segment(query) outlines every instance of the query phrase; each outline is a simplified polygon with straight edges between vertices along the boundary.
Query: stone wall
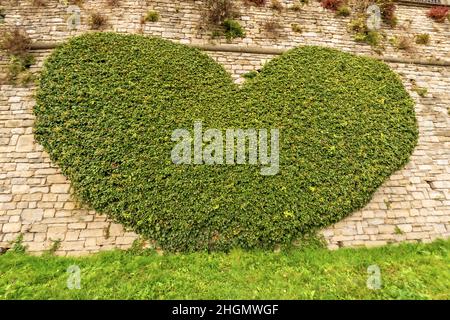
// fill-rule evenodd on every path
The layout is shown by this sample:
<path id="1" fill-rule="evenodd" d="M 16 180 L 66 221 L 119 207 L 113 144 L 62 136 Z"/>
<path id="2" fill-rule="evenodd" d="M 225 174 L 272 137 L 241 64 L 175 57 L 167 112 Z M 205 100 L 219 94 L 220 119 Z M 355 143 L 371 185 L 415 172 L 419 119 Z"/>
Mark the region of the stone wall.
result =
<path id="1" fill-rule="evenodd" d="M 161 37 L 185 43 L 227 43 L 225 38 L 211 39 L 212 30 L 204 26 L 205 6 L 203 1 L 188 0 L 184 1 L 158 0 L 121 0 L 119 8 L 109 8 L 106 0 L 84 0 L 81 8 L 81 24 L 77 30 L 68 31 L 66 21 L 69 16 L 64 0 L 46 0 L 46 7 L 36 7 L 31 5 L 32 0 L 2 0 L 5 8 L 6 18 L 2 28 L 13 25 L 22 26 L 34 40 L 47 41 L 60 41 L 75 35 L 89 31 L 89 15 L 95 12 L 103 14 L 108 20 L 106 30 L 127 33 L 139 33 Z M 270 4 L 263 7 L 247 6 L 241 1 L 236 1 L 241 15 L 239 20 L 246 31 L 246 38 L 236 39 L 231 43 L 265 47 L 288 48 L 303 44 L 332 46 L 347 51 L 366 53 L 372 53 L 370 45 L 356 43 L 348 31 L 349 18 L 336 18 L 333 12 L 323 9 L 317 1 L 312 0 L 299 11 L 292 10 L 294 0 L 281 0 L 285 8 L 280 12 L 270 8 Z M 431 35 L 432 46 L 415 46 L 412 52 L 397 50 L 386 41 L 385 56 L 407 57 L 412 56 L 428 59 L 432 58 L 450 60 L 449 52 L 450 42 L 450 24 L 435 23 L 426 16 L 427 7 L 401 6 L 396 10 L 400 22 L 395 29 L 386 28 L 382 29 L 388 39 L 394 36 L 413 36 L 417 34 L 427 33 Z M 149 9 L 160 12 L 160 21 L 141 23 L 141 19 Z M 264 25 L 268 21 L 274 21 L 280 25 L 275 32 L 267 32 Z M 298 24 L 303 32 L 293 32 L 291 24 Z"/>
<path id="2" fill-rule="evenodd" d="M 30 252 L 41 252 L 51 247 L 55 241 L 62 241 L 56 254 L 65 255 L 82 254 L 115 248 L 128 248 L 137 236 L 89 209 L 79 208 L 70 195 L 70 184 L 33 138 L 33 109 L 35 87 L 0 85 L 0 247 L 8 247 L 21 233 Z M 416 101 L 416 110 L 420 133 L 419 142 L 407 166 L 395 174 L 378 190 L 370 203 L 364 208 L 322 232 L 330 247 L 365 245 L 369 246 L 404 241 L 430 241 L 438 237 L 450 237 L 450 121 L 449 117 L 450 99 L 450 67 L 399 63 L 389 63 L 392 69 L 400 74 L 406 87 Z M 285 34 L 271 40 L 256 26 L 270 16 L 276 16 L 272 9 L 250 7 L 240 11 L 245 14 L 242 18 L 247 30 L 247 38 L 234 40 L 237 45 L 276 48 L 287 48 L 302 44 L 326 45 L 361 54 L 373 53 L 370 47 L 355 43 L 345 29 L 345 20 L 322 10 L 315 1 L 300 12 L 285 11 L 279 15 L 285 25 Z M 122 7 L 104 10 L 111 24 L 110 29 L 120 32 L 152 34 L 187 43 L 211 43 L 208 31 L 198 28 L 202 5 L 200 1 L 173 2 L 159 0 L 152 1 L 122 1 Z M 67 32 L 65 25 L 65 6 L 51 0 L 46 8 L 31 9 L 28 1 L 17 1 L 19 6 L 7 6 L 6 26 L 19 22 L 35 40 L 58 41 L 88 30 L 83 26 L 77 31 Z M 449 23 L 437 26 L 425 17 L 426 8 L 400 6 L 398 12 L 401 23 L 411 18 L 412 33 L 431 33 L 432 45 L 420 48 L 413 52 L 402 52 L 387 48 L 386 56 L 402 58 L 409 57 L 425 59 L 432 58 L 450 61 L 450 38 Z M 207 53 L 226 68 L 237 82 L 243 82 L 242 74 L 260 68 L 264 62 L 275 56 L 270 54 L 213 51 Z M 144 25 L 141 31 L 140 19 L 149 6 L 161 13 L 161 21 Z M 32 70 L 38 73 L 45 58 L 52 50 L 33 51 L 38 61 Z M 299 35 L 293 35 L 289 27 L 292 21 L 305 24 L 307 31 Z M 86 1 L 83 12 L 102 8 L 103 1 Z M 428 93 L 422 98 L 413 89 L 413 84 L 427 89 Z M 403 33 L 400 27 L 391 33 Z"/>

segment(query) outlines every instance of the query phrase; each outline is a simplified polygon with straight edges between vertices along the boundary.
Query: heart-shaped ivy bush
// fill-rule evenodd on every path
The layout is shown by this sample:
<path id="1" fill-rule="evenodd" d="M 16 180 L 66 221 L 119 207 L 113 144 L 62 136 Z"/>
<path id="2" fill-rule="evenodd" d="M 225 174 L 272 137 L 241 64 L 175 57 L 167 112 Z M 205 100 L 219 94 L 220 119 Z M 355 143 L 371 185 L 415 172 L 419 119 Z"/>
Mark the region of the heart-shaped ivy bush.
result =
<path id="1" fill-rule="evenodd" d="M 74 38 L 55 50 L 45 63 L 37 96 L 35 133 L 38 139 L 71 182 L 75 196 L 83 203 L 121 223 L 149 239 L 155 240 L 162 248 L 173 251 L 214 250 L 227 250 L 232 247 L 253 248 L 257 247 L 270 248 L 277 244 L 287 244 L 318 228 L 330 225 L 365 205 L 384 180 L 406 163 L 416 143 L 417 131 L 413 102 L 396 74 L 380 61 L 321 47 L 302 47 L 291 50 L 267 63 L 258 74 L 240 87 L 234 84 L 229 74 L 210 57 L 196 49 L 161 39 L 109 33 L 94 33 Z M 230 128 L 279 129 L 279 171 L 273 175 L 262 175 L 260 164 L 175 164 L 171 157 L 175 143 L 172 138 L 175 129 L 185 129 L 192 133 L 195 121 L 201 121 L 204 130 L 212 128 L 225 131 Z"/>

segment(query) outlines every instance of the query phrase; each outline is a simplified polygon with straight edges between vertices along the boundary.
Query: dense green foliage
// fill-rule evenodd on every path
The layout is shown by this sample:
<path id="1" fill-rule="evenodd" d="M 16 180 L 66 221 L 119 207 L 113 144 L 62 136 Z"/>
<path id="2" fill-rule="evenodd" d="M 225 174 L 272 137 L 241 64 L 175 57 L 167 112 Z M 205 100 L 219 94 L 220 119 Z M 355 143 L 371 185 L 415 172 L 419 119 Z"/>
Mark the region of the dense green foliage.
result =
<path id="1" fill-rule="evenodd" d="M 292 50 L 266 64 L 259 74 L 240 87 L 234 84 L 224 68 L 198 50 L 164 40 L 133 35 L 98 33 L 74 38 L 54 52 L 46 62 L 37 96 L 35 132 L 38 140 L 71 181 L 75 194 L 79 200 L 150 239 L 155 239 L 165 250 L 227 250 L 233 247 L 251 248 L 287 244 L 304 234 L 338 221 L 356 209 L 363 207 L 386 178 L 406 163 L 416 143 L 417 131 L 413 103 L 398 77 L 383 62 L 320 47 L 303 47 Z M 253 128 L 280 128 L 280 172 L 273 176 L 262 176 L 258 165 L 174 165 L 171 160 L 171 151 L 175 144 L 170 138 L 174 129 L 185 128 L 192 131 L 194 120 L 202 120 L 204 129 Z"/>
<path id="2" fill-rule="evenodd" d="M 169 254 L 161 256 L 154 253 L 109 252 L 81 258 L 37 257 L 8 252 L 0 257 L 0 299 L 450 299 L 450 284 L 448 266 L 450 262 L 450 241 L 440 241 L 430 244 L 408 244 L 371 249 L 342 249 L 332 252 L 322 249 L 292 250 L 278 254 L 258 251 L 246 252 L 234 250 L 228 254 L 214 253 Z M 376 265 L 380 268 L 381 286 L 379 290 L 368 289 L 367 284 L 370 275 L 367 270 L 370 265 Z M 80 289 L 69 290 L 66 285 L 70 274 L 66 271 L 72 264 L 80 267 Z"/>
<path id="3" fill-rule="evenodd" d="M 231 39 L 239 37 L 245 37 L 245 33 L 244 30 L 241 25 L 237 21 L 229 19 L 227 19 L 223 22 L 223 26 L 225 30 L 225 35 L 227 39 Z"/>

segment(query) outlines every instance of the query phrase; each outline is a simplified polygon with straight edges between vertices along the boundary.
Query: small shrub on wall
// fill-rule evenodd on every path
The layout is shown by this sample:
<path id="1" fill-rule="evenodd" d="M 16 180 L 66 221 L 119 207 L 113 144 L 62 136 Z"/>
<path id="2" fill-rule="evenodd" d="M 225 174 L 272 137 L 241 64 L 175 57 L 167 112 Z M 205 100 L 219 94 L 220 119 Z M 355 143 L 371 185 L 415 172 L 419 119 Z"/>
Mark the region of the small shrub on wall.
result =
<path id="1" fill-rule="evenodd" d="M 415 36 L 415 40 L 416 44 L 424 45 L 428 45 L 429 44 L 431 40 L 431 36 L 428 34 L 419 34 Z"/>
<path id="2" fill-rule="evenodd" d="M 157 11 L 151 10 L 149 11 L 148 11 L 144 19 L 145 22 L 155 22 L 159 21 L 160 17 L 159 13 Z"/>
<path id="3" fill-rule="evenodd" d="M 107 27 L 107 17 L 97 12 L 95 12 L 90 15 L 89 24 L 91 29 L 94 30 L 101 30 Z"/>
<path id="4" fill-rule="evenodd" d="M 5 32 L 0 42 L 0 48 L 5 51 L 7 54 L 19 57 L 25 57 L 29 54 L 29 50 L 31 45 L 31 38 L 27 35 L 25 31 L 19 28 L 15 28 L 6 32 Z"/>
<path id="5" fill-rule="evenodd" d="M 32 5 L 38 7 L 45 7 L 47 4 L 46 0 L 32 0 Z"/>
<path id="6" fill-rule="evenodd" d="M 120 4 L 121 0 L 107 0 L 107 3 L 109 7 L 111 7 L 115 8 L 120 6 Z"/>
<path id="7" fill-rule="evenodd" d="M 233 0 L 209 0 L 206 2 L 207 10 L 206 19 L 206 23 L 207 27 L 212 27 L 213 29 L 212 37 L 214 38 L 218 36 L 224 35 L 227 39 L 229 41 L 235 38 L 240 38 L 245 37 L 245 33 L 244 29 L 239 22 L 235 19 L 239 16 L 239 12 L 235 6 Z"/>
<path id="8" fill-rule="evenodd" d="M 321 3 L 321 5 L 323 8 L 335 11 L 338 10 L 339 7 L 344 5 L 345 4 L 344 0 L 322 0 Z"/>
<path id="9" fill-rule="evenodd" d="M 407 36 L 397 36 L 390 39 L 391 43 L 396 49 L 400 50 L 409 51 L 409 52 L 413 51 L 414 47 L 413 46 L 413 41 L 411 37 Z"/>
<path id="10" fill-rule="evenodd" d="M 351 11 L 350 7 L 346 6 L 347 5 L 343 5 L 339 7 L 338 8 L 336 11 L 336 16 L 345 17 L 349 16 L 351 15 Z"/>
<path id="11" fill-rule="evenodd" d="M 3 38 L 0 42 L 0 49 L 5 51 L 10 60 L 8 67 L 8 72 L 6 76 L 6 80 L 12 83 L 17 83 L 26 84 L 33 80 L 33 76 L 27 71 L 35 61 L 34 57 L 29 52 L 31 44 L 31 40 L 25 31 L 19 28 L 15 28 L 5 32 Z"/>
<path id="12" fill-rule="evenodd" d="M 206 3 L 207 12 L 206 19 L 207 17 L 207 22 L 216 25 L 221 25 L 225 20 L 230 19 L 235 19 L 238 15 L 238 11 L 234 4 L 233 0 L 207 0 Z"/>
<path id="13" fill-rule="evenodd" d="M 264 6 L 266 4 L 267 0 L 246 0 L 244 1 L 248 4 L 253 4 L 257 6 Z"/>
<path id="14" fill-rule="evenodd" d="M 364 14 L 359 14 L 352 19 L 349 24 L 349 29 L 354 35 L 354 40 L 358 42 L 362 42 L 366 43 L 370 45 L 374 48 L 378 48 L 380 46 L 383 36 L 376 30 L 370 30 L 367 26 L 366 21 L 368 16 Z"/>
<path id="15" fill-rule="evenodd" d="M 395 27 L 397 25 L 398 21 L 396 14 L 396 6 L 393 1 L 379 1 L 380 11 L 381 9 L 381 14 L 383 22 L 384 22 L 391 27 Z"/>
<path id="16" fill-rule="evenodd" d="M 282 4 L 279 0 L 271 0 L 271 4 L 270 7 L 275 10 L 279 12 L 281 12 L 284 8 Z"/>
<path id="17" fill-rule="evenodd" d="M 223 22 L 223 26 L 225 30 L 225 35 L 228 40 L 229 40 L 240 37 L 241 38 L 245 37 L 245 34 L 244 30 L 240 24 L 240 23 L 234 20 L 230 19 L 227 19 Z"/>
<path id="18" fill-rule="evenodd" d="M 156 38 L 108 33 L 90 33 L 73 39 L 56 49 L 45 63 L 37 96 L 35 131 L 36 137 L 70 180 L 76 197 L 82 202 L 171 251 L 228 250 L 235 247 L 272 249 L 279 244 L 288 244 L 317 229 L 332 224 L 367 204 L 378 187 L 394 172 L 406 163 L 416 143 L 417 131 L 413 102 L 398 77 L 383 62 L 322 47 L 302 47 L 293 49 L 269 62 L 240 88 L 234 84 L 229 74 L 206 54 L 196 49 Z M 174 129 L 185 129 L 191 133 L 194 121 L 201 121 L 204 129 L 261 128 L 280 130 L 279 172 L 271 176 L 261 175 L 261 166 L 248 164 L 232 165 L 179 165 L 172 163 L 171 156 L 175 142 L 171 139 Z"/>

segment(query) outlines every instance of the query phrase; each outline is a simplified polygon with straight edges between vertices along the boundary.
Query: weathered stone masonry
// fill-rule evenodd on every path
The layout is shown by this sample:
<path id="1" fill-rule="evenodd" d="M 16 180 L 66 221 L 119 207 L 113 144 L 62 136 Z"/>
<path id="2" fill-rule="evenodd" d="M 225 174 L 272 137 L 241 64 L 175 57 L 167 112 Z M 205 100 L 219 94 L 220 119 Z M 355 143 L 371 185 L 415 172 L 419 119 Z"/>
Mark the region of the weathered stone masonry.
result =
<path id="1" fill-rule="evenodd" d="M 64 255 L 82 254 L 115 248 L 127 248 L 138 236 L 90 210 L 78 207 L 70 195 L 70 184 L 51 161 L 45 151 L 33 140 L 33 125 L 34 87 L 1 85 L 0 89 L 0 247 L 6 247 L 22 233 L 30 252 L 41 252 L 49 248 L 54 240 L 62 240 L 57 254 Z M 377 245 L 403 241 L 430 241 L 439 237 L 450 237 L 450 122 L 449 118 L 450 98 L 450 67 L 394 63 L 388 64 L 400 74 L 406 87 L 416 101 L 416 110 L 420 133 L 419 143 L 406 167 L 396 173 L 378 190 L 370 203 L 364 208 L 322 232 L 332 249 L 341 246 Z M 278 16 L 285 27 L 278 38 L 271 39 L 258 27 L 258 23 L 275 15 L 271 9 L 249 7 L 241 18 L 247 30 L 247 38 L 234 40 L 235 45 L 271 48 L 288 48 L 303 44 L 325 45 L 360 54 L 373 54 L 369 46 L 356 44 L 346 30 L 346 21 L 322 10 L 317 3 L 313 2 L 299 13 L 285 11 Z M 199 29 L 202 3 L 198 1 L 187 1 L 181 5 L 176 2 L 159 0 L 152 1 L 122 1 L 122 7 L 103 11 L 109 17 L 110 31 L 156 35 L 186 43 L 207 44 L 211 42 L 207 30 Z M 84 24 L 79 31 L 67 32 L 65 25 L 65 7 L 52 0 L 47 8 L 32 8 L 28 1 L 21 1 L 18 7 L 6 7 L 6 25 L 21 24 L 35 41 L 59 41 L 86 31 Z M 411 54 L 387 48 L 385 56 L 401 58 L 437 59 L 450 62 L 450 35 L 449 24 L 437 25 L 425 17 L 426 8 L 400 6 L 398 12 L 401 26 L 406 20 L 412 20 L 408 29 L 396 28 L 391 34 L 431 33 L 432 45 L 418 48 Z M 243 82 L 241 74 L 260 68 L 264 62 L 275 56 L 271 54 L 214 51 L 207 53 L 225 67 L 237 82 Z M 161 21 L 154 24 L 140 25 L 140 17 L 150 8 L 160 11 Z M 104 8 L 104 1 L 87 1 L 82 10 L 86 19 L 87 12 Z M 33 71 L 38 72 L 51 50 L 33 51 L 38 61 Z M 307 30 L 301 34 L 293 34 L 289 26 L 292 22 L 299 23 Z M 424 98 L 412 90 L 414 84 L 429 89 Z M 221 44 L 225 40 L 214 40 Z M 7 63 L 5 57 L 0 63 Z"/>

